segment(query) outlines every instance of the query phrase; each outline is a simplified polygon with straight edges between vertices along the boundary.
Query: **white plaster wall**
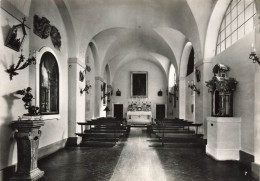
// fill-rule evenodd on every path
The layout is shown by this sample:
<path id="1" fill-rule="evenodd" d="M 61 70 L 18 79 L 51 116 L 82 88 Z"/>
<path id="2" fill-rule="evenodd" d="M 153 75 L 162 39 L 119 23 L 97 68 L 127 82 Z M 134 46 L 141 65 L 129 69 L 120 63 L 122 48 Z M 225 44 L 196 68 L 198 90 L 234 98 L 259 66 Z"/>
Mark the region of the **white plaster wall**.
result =
<path id="1" fill-rule="evenodd" d="M 200 95 L 196 95 L 195 100 L 196 104 L 195 117 L 195 122 L 197 123 L 201 123 L 204 125 L 199 128 L 199 132 L 203 134 L 204 139 L 207 139 L 207 117 L 211 115 L 211 95 L 208 91 L 205 81 L 207 81 L 211 79 L 213 75 L 212 72 L 212 62 L 209 61 L 211 60 L 201 60 L 194 66 L 200 71 L 201 77 L 200 82 L 194 81 L 196 82 L 196 86 L 200 91 Z"/>
<path id="2" fill-rule="evenodd" d="M 66 138 L 68 137 L 68 64 L 67 45 L 66 30 L 63 24 L 63 22 L 58 10 L 55 4 L 52 0 L 47 0 L 45 1 L 32 1 L 30 15 L 28 20 L 30 24 L 31 28 L 30 33 L 30 46 L 29 44 L 31 50 L 39 50 L 43 47 L 49 47 L 55 52 L 57 59 L 59 63 L 60 76 L 60 109 L 60 119 L 51 120 L 47 120 L 44 127 L 42 129 L 42 135 L 39 146 L 40 147 L 46 146 Z M 33 17 L 36 13 L 40 17 L 44 16 L 51 22 L 49 23 L 53 25 L 59 30 L 62 40 L 61 38 L 62 43 L 60 51 L 55 48 L 52 43 L 50 37 L 46 39 L 42 39 L 33 33 Z M 35 90 L 36 85 L 32 83 L 32 88 Z M 29 76 L 34 76 L 33 74 Z"/>
<path id="3" fill-rule="evenodd" d="M 138 59 L 127 63 L 118 70 L 115 75 L 114 79 L 112 83 L 112 86 L 115 91 L 118 89 L 121 91 L 121 96 L 117 96 L 113 95 L 111 101 L 113 103 L 119 103 L 124 105 L 124 117 L 126 117 L 127 108 L 129 99 L 130 99 L 130 72 L 133 71 L 147 71 L 148 73 L 148 98 L 150 102 L 151 100 L 152 106 L 152 112 L 154 119 L 156 115 L 155 108 L 155 104 L 167 104 L 166 100 L 167 98 L 165 90 L 166 90 L 167 84 L 167 79 L 164 73 L 154 64 L 148 61 L 146 61 Z M 159 97 L 157 94 L 161 88 L 163 92 L 163 96 Z"/>
<path id="4" fill-rule="evenodd" d="M 230 47 L 212 59 L 213 66 L 218 63 L 222 63 L 230 67 L 231 69 L 230 73 L 230 77 L 234 77 L 238 82 L 237 89 L 234 94 L 234 100 L 233 104 L 234 108 L 234 117 L 241 117 L 241 149 L 246 152 L 254 155 L 254 131 L 253 133 L 254 127 L 254 78 L 255 66 L 249 58 L 250 48 L 253 41 L 253 33 L 250 33 Z"/>
<path id="5" fill-rule="evenodd" d="M 86 102 L 85 109 L 85 117 L 88 121 L 89 120 L 93 118 L 94 118 L 95 99 L 95 72 L 94 59 L 93 54 L 90 48 L 87 50 L 87 54 L 89 57 L 89 61 L 88 65 L 91 67 L 91 71 L 90 72 L 86 72 L 85 81 L 89 81 L 91 86 L 91 88 L 89 90 L 89 94 L 85 93 L 85 98 Z"/>
<path id="6" fill-rule="evenodd" d="M 16 163 L 17 157 L 16 146 L 14 138 L 13 139 L 14 130 L 11 129 L 10 125 L 11 121 L 17 118 L 26 112 L 23 101 L 20 99 L 22 96 L 14 94 L 13 93 L 21 89 L 27 88 L 29 85 L 29 69 L 25 69 L 18 72 L 20 74 L 13 77 L 13 81 L 10 81 L 9 76 L 5 71 L 12 64 L 17 63 L 19 59 L 20 53 L 13 50 L 3 45 L 7 36 L 9 29 L 14 25 L 20 24 L 20 23 L 8 14 L 2 9 L 0 9 L 0 21 L 1 25 L 0 32 L 0 76 L 1 77 L 0 84 L 0 102 L 1 106 L 0 111 L 0 170 L 12 164 Z M 28 58 L 29 51 L 28 50 L 29 41 L 28 36 L 23 45 L 23 52 L 26 58 Z M 28 29 L 25 30 L 28 31 Z"/>
<path id="7" fill-rule="evenodd" d="M 60 87 L 60 109 L 59 107 L 60 114 L 55 117 L 59 119 L 46 120 L 45 125 L 42 129 L 42 135 L 40 141 L 39 148 L 43 147 L 62 140 L 68 137 L 68 63 L 66 30 L 65 29 L 62 20 L 56 5 L 50 0 L 42 2 L 38 1 L 32 1 L 30 12 L 26 22 L 31 29 L 26 29 L 27 33 L 26 41 L 23 46 L 23 53 L 27 59 L 28 58 L 29 50 L 36 50 L 38 53 L 44 47 L 48 47 L 55 55 L 57 59 L 59 67 Z M 36 77 L 37 65 L 23 70 L 19 71 L 19 75 L 14 77 L 12 81 L 9 80 L 9 75 L 4 71 L 13 63 L 17 64 L 20 53 L 17 52 L 4 46 L 4 42 L 10 27 L 18 24 L 18 21 L 13 18 L 2 9 L 0 9 L 1 16 L 0 41 L 0 74 L 1 78 L 0 85 L 0 101 L 1 105 L 0 114 L 0 170 L 17 162 L 17 155 L 16 142 L 13 137 L 13 131 L 9 126 L 11 122 L 26 112 L 23 106 L 23 101 L 19 99 L 23 96 L 10 94 L 16 91 L 31 86 L 33 90 L 32 92 L 34 96 L 39 93 L 35 91 L 38 86 L 36 83 L 36 79 L 31 77 Z M 34 14 L 48 18 L 51 22 L 51 24 L 56 26 L 60 32 L 62 39 L 62 45 L 60 51 L 54 48 L 50 38 L 42 39 L 37 36 L 33 33 L 33 18 Z M 21 19 L 24 15 L 17 13 L 12 8 L 7 10 L 12 14 L 18 18 Z M 16 8 L 23 7 L 20 11 L 21 12 L 25 11 L 23 6 L 16 6 Z M 39 64 L 40 57 L 37 57 L 37 64 Z M 37 98 L 35 103 L 39 104 Z"/>

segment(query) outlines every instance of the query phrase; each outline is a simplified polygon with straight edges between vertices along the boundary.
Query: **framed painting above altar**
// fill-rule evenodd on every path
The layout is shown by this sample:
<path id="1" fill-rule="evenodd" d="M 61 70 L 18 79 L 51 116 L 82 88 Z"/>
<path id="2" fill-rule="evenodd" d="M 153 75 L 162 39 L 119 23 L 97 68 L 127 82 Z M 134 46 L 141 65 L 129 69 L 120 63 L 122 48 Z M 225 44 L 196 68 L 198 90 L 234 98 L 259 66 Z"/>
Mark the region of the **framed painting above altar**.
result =
<path id="1" fill-rule="evenodd" d="M 133 72 L 130 72 L 130 81 L 131 93 L 130 97 L 148 97 L 148 72 L 142 71 L 135 72 L 137 71 Z"/>

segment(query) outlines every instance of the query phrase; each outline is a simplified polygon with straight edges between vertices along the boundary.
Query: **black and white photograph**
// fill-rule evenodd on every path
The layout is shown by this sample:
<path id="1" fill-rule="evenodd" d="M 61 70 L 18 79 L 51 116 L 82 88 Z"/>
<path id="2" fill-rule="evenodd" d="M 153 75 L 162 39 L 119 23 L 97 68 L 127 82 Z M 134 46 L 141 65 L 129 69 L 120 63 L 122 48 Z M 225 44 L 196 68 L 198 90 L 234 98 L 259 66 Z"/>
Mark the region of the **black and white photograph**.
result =
<path id="1" fill-rule="evenodd" d="M 0 0 L 0 143 L 0 181 L 260 181 L 260 0 Z"/>

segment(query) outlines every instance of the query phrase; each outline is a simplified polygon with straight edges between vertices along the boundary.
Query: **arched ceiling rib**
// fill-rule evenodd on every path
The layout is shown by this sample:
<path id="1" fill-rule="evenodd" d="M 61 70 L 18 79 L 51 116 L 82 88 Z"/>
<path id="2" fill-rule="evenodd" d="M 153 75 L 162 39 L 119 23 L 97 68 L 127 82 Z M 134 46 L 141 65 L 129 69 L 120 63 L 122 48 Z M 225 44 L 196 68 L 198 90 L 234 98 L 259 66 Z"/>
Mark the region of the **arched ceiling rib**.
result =
<path id="1" fill-rule="evenodd" d="M 167 43 L 170 47 L 174 53 L 178 67 L 179 67 L 181 58 L 182 51 L 187 41 L 187 38 L 180 32 L 176 30 L 168 28 L 156 28 L 155 30 Z M 177 71 L 176 67 L 175 68 Z"/>
<path id="2" fill-rule="evenodd" d="M 136 53 L 123 54 L 117 55 L 118 56 L 112 58 L 112 60 L 110 60 L 111 80 L 112 82 L 114 78 L 114 77 L 116 74 L 116 73 L 122 66 L 130 61 L 134 60 L 147 61 L 151 62 L 161 69 L 161 70 L 164 74 L 166 78 L 167 76 L 167 71 L 166 67 L 168 66 L 169 62 L 169 61 L 167 58 L 160 55 L 158 55 L 155 53 L 139 51 L 134 52 Z M 157 57 L 155 56 L 156 54 L 157 56 Z"/>
<path id="3" fill-rule="evenodd" d="M 115 56 L 118 54 L 126 54 L 143 51 L 144 52 L 154 52 L 158 54 L 160 54 L 166 57 L 170 60 L 171 60 L 175 67 L 177 68 L 177 66 L 175 56 L 168 44 L 164 41 L 164 39 L 159 36 L 158 33 L 154 32 L 153 30 L 140 28 L 141 29 L 128 29 L 128 33 L 127 33 L 120 37 L 115 41 L 111 45 L 107 51 L 105 56 L 102 69 L 108 62 L 110 60 Z"/>

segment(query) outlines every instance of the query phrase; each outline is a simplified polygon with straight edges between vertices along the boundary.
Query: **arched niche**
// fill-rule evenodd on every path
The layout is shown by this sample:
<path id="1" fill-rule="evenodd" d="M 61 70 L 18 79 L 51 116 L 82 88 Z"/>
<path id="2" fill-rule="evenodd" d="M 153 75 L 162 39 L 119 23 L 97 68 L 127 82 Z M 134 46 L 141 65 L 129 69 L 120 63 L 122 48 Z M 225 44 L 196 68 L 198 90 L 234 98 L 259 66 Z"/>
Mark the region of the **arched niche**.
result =
<path id="1" fill-rule="evenodd" d="M 40 105 L 39 106 L 40 100 L 40 64 L 42 56 L 47 52 L 52 54 L 52 55 L 55 59 L 58 65 L 59 69 L 59 75 L 60 75 L 59 79 L 60 85 L 59 84 L 59 89 L 62 89 L 62 82 L 63 82 L 67 79 L 61 75 L 63 75 L 65 70 L 64 71 L 61 67 L 61 63 L 56 54 L 54 50 L 49 47 L 43 47 L 37 51 L 36 52 L 36 63 L 35 67 L 31 66 L 30 69 L 30 73 L 29 71 L 30 77 L 29 75 L 30 80 L 29 83 L 30 87 L 35 88 L 31 91 L 35 90 L 35 92 L 31 92 L 35 95 L 35 104 L 38 108 Z M 60 118 L 60 114 L 54 114 L 52 115 L 45 115 L 44 114 L 43 119 L 58 119 Z M 62 101 L 60 98 L 61 97 L 63 96 L 63 92 L 61 91 L 60 90 L 59 98 L 59 104 L 60 106 Z M 61 112 L 61 110 L 58 111 Z"/>

